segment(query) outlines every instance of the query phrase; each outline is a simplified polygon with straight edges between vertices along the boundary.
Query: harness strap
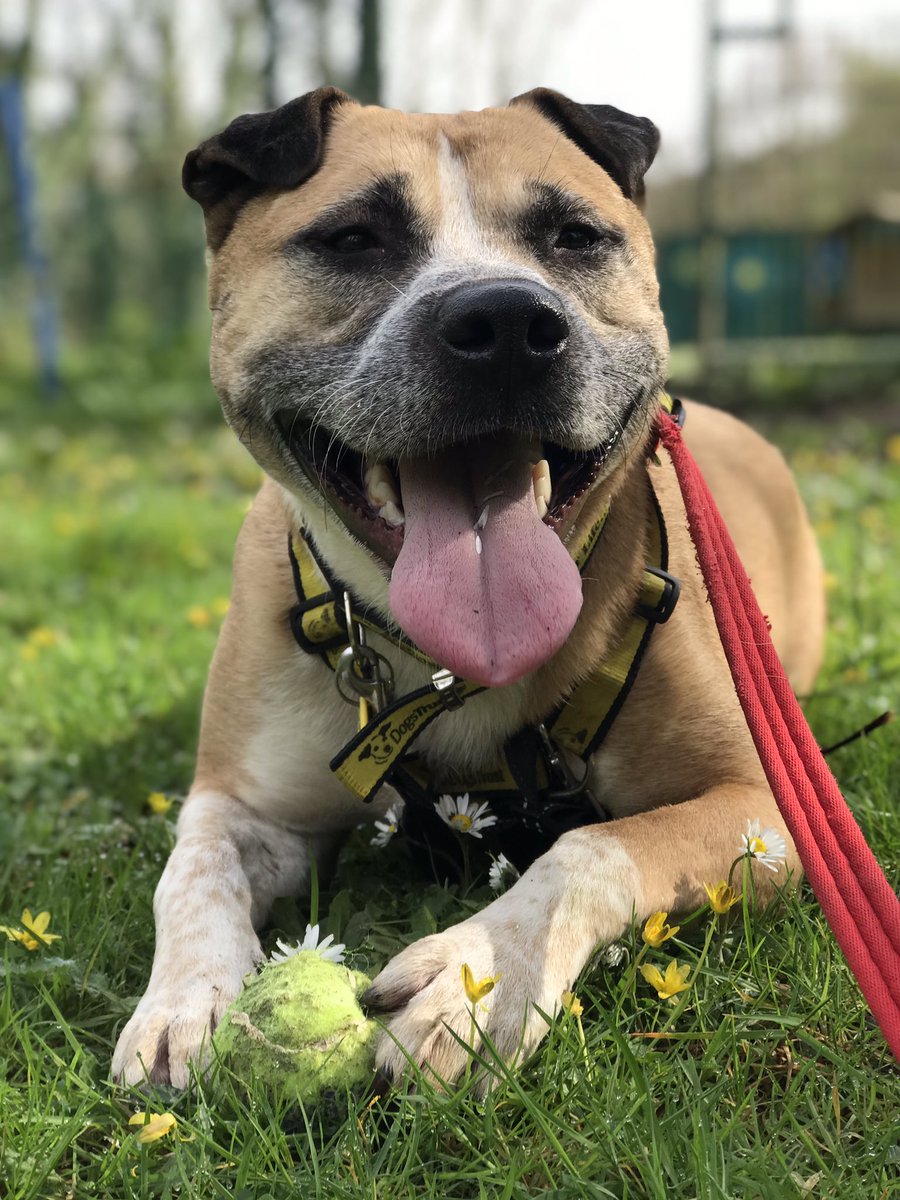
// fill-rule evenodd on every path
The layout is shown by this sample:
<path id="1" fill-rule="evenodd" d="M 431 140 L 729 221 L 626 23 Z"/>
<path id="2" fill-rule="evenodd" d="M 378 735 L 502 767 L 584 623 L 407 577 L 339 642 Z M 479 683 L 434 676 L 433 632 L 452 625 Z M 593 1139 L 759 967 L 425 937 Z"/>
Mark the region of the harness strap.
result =
<path id="1" fill-rule="evenodd" d="M 288 538 L 288 550 L 298 602 L 289 613 L 292 632 L 300 647 L 307 652 L 323 656 L 334 671 L 341 652 L 349 643 L 343 606 L 340 601 L 345 589 L 335 580 L 310 539 L 299 534 Z M 398 630 L 393 630 L 351 596 L 352 619 L 367 630 L 381 636 L 433 671 L 439 666 Z M 329 590 L 321 591 L 322 579 Z"/>
<path id="2" fill-rule="evenodd" d="M 669 620 L 680 593 L 680 581 L 668 574 L 668 545 L 663 517 L 651 488 L 655 516 L 649 528 L 648 566 L 644 571 L 637 606 L 623 637 L 614 652 L 588 678 L 578 685 L 549 727 L 553 741 L 587 761 L 603 741 L 625 701 L 636 677 L 655 626 Z"/>
<path id="3" fill-rule="evenodd" d="M 444 693 L 428 685 L 406 695 L 377 714 L 330 762 L 330 769 L 358 798 L 367 803 L 372 800 L 386 778 L 408 751 L 415 739 L 439 716 L 450 707 Z M 459 703 L 485 690 L 485 686 L 467 681 L 457 681 L 452 687 Z"/>
<path id="4" fill-rule="evenodd" d="M 573 691 L 565 704 L 541 728 L 542 737 L 587 761 L 605 738 L 632 685 L 655 626 L 669 618 L 677 600 L 681 584 L 667 573 L 668 551 L 664 520 L 648 480 L 655 518 L 649 526 L 648 563 L 643 575 L 635 611 L 614 654 Z M 329 763 L 332 771 L 363 802 L 371 801 L 388 776 L 396 771 L 417 737 L 445 710 L 455 708 L 486 688 L 442 673 L 445 678 L 403 696 L 374 715 Z M 289 538 L 288 550 L 298 602 L 290 612 L 290 625 L 296 641 L 305 652 L 319 655 L 334 672 L 349 642 L 344 607 L 339 600 L 346 592 L 317 553 L 313 541 L 301 534 Z M 401 634 L 363 607 L 351 596 L 351 620 L 386 639 L 436 673 L 439 665 Z M 504 759 L 492 769 L 480 774 L 469 786 L 476 791 L 514 792 L 522 789 L 521 771 Z M 608 505 L 569 553 L 582 573 L 599 541 L 609 515 Z M 551 766 L 540 758 L 529 773 L 550 796 Z M 660 400 L 667 413 L 680 405 L 665 394 Z M 404 772 L 410 773 L 411 763 L 403 763 Z"/>

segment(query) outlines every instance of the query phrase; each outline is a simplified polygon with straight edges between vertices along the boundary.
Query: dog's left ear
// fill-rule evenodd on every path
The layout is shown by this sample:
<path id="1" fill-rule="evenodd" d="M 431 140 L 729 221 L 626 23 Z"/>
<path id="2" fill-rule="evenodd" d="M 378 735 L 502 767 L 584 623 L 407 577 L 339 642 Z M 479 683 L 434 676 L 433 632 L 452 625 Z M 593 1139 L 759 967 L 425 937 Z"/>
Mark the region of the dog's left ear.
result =
<path id="1" fill-rule="evenodd" d="M 649 119 L 632 115 L 609 105 L 585 105 L 577 103 L 552 89 L 536 88 L 513 99 L 511 105 L 529 103 L 556 125 L 584 152 L 608 173 L 628 199 L 640 201 L 644 192 L 644 176 L 654 159 L 660 143 L 659 129 Z"/>
<path id="2" fill-rule="evenodd" d="M 205 141 L 187 155 L 183 166 L 182 179 L 184 190 L 203 207 L 210 249 L 217 250 L 225 240 L 241 207 L 252 197 L 267 189 L 293 188 L 300 185 L 318 169 L 322 156 L 329 113 L 338 105 L 353 102 L 347 94 L 335 87 L 322 87 L 269 112 L 244 115 L 233 120 L 223 132 Z"/>

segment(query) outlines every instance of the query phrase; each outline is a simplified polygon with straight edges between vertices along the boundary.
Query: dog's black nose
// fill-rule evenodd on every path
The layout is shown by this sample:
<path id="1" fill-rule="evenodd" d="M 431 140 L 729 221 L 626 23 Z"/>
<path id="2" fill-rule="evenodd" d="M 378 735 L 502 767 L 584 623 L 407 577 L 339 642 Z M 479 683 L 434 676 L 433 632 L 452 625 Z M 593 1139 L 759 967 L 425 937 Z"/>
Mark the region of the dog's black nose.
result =
<path id="1" fill-rule="evenodd" d="M 550 366 L 564 351 L 569 333 L 569 326 L 561 303 L 549 289 L 530 281 L 491 280 L 472 284 L 458 285 L 443 298 L 437 310 L 437 332 L 443 352 L 459 366 L 466 366 L 484 377 L 496 375 L 505 379 L 512 373 L 523 371 L 531 375 Z"/>

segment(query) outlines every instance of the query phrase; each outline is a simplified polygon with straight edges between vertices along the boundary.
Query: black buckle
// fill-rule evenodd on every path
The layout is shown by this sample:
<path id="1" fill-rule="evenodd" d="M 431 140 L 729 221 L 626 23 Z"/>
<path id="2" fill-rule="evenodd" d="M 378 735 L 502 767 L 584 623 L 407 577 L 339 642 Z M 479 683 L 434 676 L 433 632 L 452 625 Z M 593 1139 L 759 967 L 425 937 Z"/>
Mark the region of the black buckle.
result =
<path id="1" fill-rule="evenodd" d="M 596 816 L 597 822 L 609 820 L 609 814 L 599 803 L 589 786 L 590 762 L 583 762 L 584 769 L 580 779 L 575 777 L 562 753 L 553 741 L 545 725 L 541 723 L 536 728 L 539 739 L 541 754 L 545 764 L 550 785 L 545 792 L 537 818 L 537 826 L 547 832 L 551 833 L 555 817 L 562 821 L 557 834 L 570 827 L 565 820 L 566 815 L 587 806 Z"/>
<path id="2" fill-rule="evenodd" d="M 648 621 L 658 624 L 666 623 L 672 615 L 680 595 L 681 581 L 666 571 L 660 568 L 646 567 L 646 571 L 664 581 L 664 589 L 662 595 L 656 605 L 652 607 L 644 604 L 638 604 L 636 610 L 639 615 Z"/>
<path id="3" fill-rule="evenodd" d="M 677 425 L 679 429 L 685 425 L 686 413 L 682 400 L 676 397 L 672 397 L 672 409 L 670 415 Z"/>
<path id="4" fill-rule="evenodd" d="M 341 633 L 325 641 L 317 642 L 308 638 L 303 628 L 302 616 L 312 609 L 324 607 L 329 604 L 333 605 L 336 623 L 345 630 L 343 615 L 332 593 L 323 593 L 291 607 L 289 614 L 290 627 L 295 640 L 301 648 L 308 653 L 321 655 L 348 644 L 346 632 Z"/>

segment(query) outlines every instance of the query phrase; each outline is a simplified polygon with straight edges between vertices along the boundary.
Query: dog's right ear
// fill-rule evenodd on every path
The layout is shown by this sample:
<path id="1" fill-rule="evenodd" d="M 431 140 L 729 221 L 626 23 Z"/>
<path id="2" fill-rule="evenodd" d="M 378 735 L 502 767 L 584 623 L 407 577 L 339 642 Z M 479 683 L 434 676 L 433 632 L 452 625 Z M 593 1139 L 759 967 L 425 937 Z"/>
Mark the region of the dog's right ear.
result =
<path id="1" fill-rule="evenodd" d="M 308 179 L 320 166 L 329 114 L 337 105 L 353 102 L 347 94 L 335 87 L 322 87 L 269 112 L 243 115 L 232 121 L 222 133 L 205 141 L 187 155 L 183 167 L 182 180 L 185 191 L 203 207 L 209 248 L 217 250 L 230 232 L 240 208 L 251 198 L 269 188 L 294 188 Z"/>

